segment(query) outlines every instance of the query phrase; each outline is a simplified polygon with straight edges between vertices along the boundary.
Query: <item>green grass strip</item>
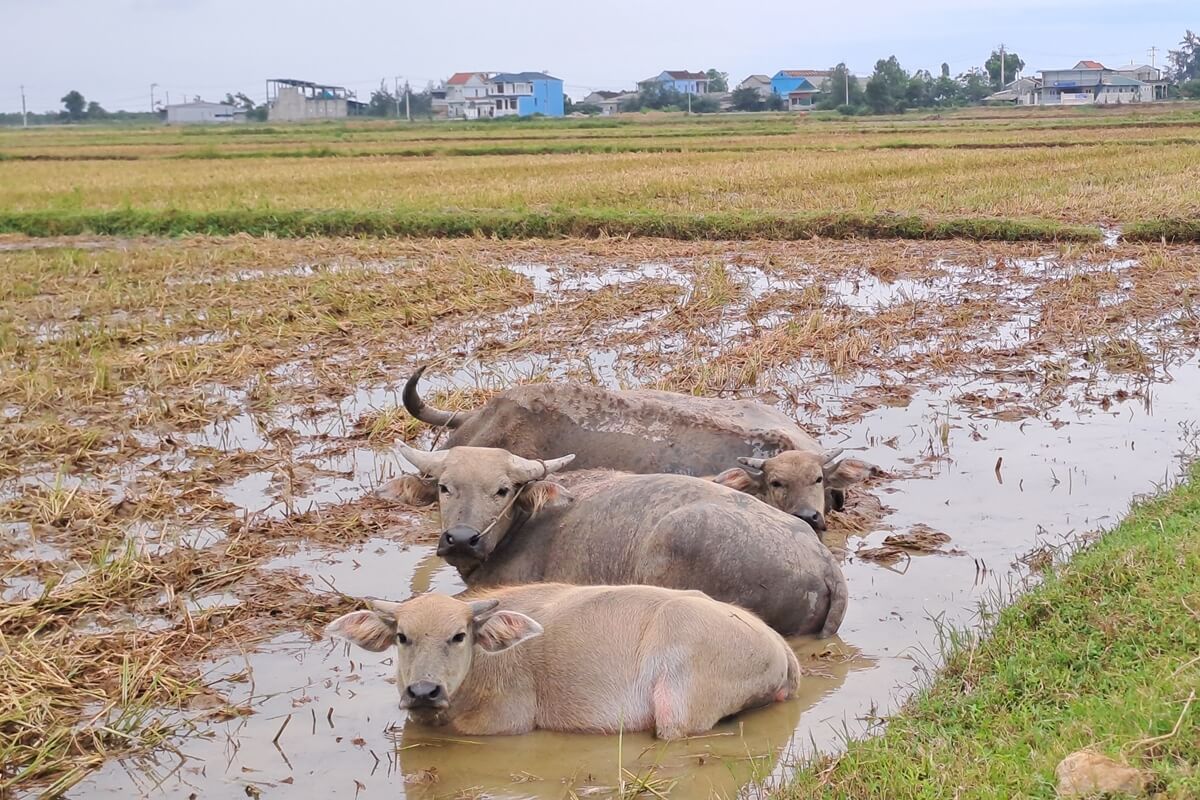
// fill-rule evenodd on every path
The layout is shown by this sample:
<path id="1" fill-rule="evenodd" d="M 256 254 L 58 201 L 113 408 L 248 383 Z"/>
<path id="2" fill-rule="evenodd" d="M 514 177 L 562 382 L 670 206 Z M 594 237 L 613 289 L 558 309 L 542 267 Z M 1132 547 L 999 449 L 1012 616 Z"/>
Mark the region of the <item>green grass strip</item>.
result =
<path id="1" fill-rule="evenodd" d="M 509 239 L 620 236 L 655 237 L 683 240 L 795 240 L 811 238 L 874 238 L 1069 241 L 1097 241 L 1103 238 L 1099 229 L 1040 220 L 1012 220 L 985 218 L 929 219 L 913 215 L 813 214 L 790 215 L 754 213 L 693 215 L 602 210 L 508 211 L 489 210 L 380 212 L 323 210 L 245 210 L 205 211 L 124 209 L 108 211 L 38 211 L 0 212 L 0 231 L 39 237 L 86 234 L 129 236 L 144 235 L 174 236 L 192 234 L 227 235 L 242 233 L 288 237 L 327 236 L 377 236 L 450 238 L 479 236 Z"/>
<path id="2" fill-rule="evenodd" d="M 1164 241 L 1170 243 L 1200 242 L 1200 219 L 1170 218 L 1134 223 L 1125 227 L 1122 232 L 1122 238 L 1131 241 Z"/>
<path id="3" fill-rule="evenodd" d="M 844 756 L 826 759 L 777 792 L 775 800 L 818 798 L 1054 798 L 1056 764 L 1068 754 L 1087 747 L 1145 770 L 1157 798 L 1200 798 L 1200 695 L 1184 713 L 1190 692 L 1200 693 L 1200 516 L 1200 467 L 1195 467 L 1187 484 L 1134 510 L 1125 521 L 999 615 L 993 630 L 976 647 L 962 646 L 933 684 L 890 720 L 882 736 L 852 743 Z"/>

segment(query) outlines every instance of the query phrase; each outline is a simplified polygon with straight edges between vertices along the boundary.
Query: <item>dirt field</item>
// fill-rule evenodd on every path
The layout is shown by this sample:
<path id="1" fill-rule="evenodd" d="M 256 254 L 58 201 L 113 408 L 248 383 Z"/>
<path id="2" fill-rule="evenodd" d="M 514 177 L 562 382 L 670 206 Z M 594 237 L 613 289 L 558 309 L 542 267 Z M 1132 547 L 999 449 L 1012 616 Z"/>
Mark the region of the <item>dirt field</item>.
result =
<path id="1" fill-rule="evenodd" d="M 814 749 L 828 751 L 880 724 L 936 668 L 945 632 L 972 623 L 981 598 L 1010 595 L 1049 561 L 1117 520 L 1133 497 L 1171 479 L 1194 444 L 1200 372 L 1200 248 L 1166 244 L 921 241 L 686 242 L 644 238 L 541 241 L 250 238 L 0 238 L 0 652 L 0 787 L 21 792 L 68 789 L 68 796 L 197 795 L 354 796 L 404 787 L 411 796 L 707 795 L 773 783 Z M 430 553 L 435 520 L 370 498 L 370 490 L 405 466 L 389 447 L 398 438 L 430 445 L 427 432 L 398 409 L 402 382 L 420 364 L 430 364 L 428 391 L 440 406 L 470 407 L 512 383 L 569 379 L 757 399 L 792 413 L 830 446 L 845 447 L 886 470 L 831 520 L 852 593 L 851 611 L 837 640 L 794 642 L 807 674 L 800 699 L 724 724 L 710 736 L 666 747 L 642 735 L 616 738 L 546 735 L 487 741 L 451 740 L 404 724 L 386 662 L 320 639 L 320 626 L 367 594 L 403 598 L 416 589 L 459 589 L 458 577 Z M 430 197 L 453 206 L 446 169 L 504 177 L 519 159 L 542 161 L 527 186 L 553 203 L 577 203 L 544 156 L 464 156 L 443 160 L 318 157 L 304 175 L 345 178 L 347 203 L 403 203 L 387 181 L 409 176 Z M 691 204 L 721 195 L 740 209 L 759 208 L 744 182 L 691 156 L 571 154 L 595 174 L 637 162 L 641 178 L 603 178 L 612 203 L 643 201 Z M 141 164 L 54 162 L 1 163 L 7 202 L 70 205 L 75 180 L 82 206 L 158 190 L 136 177 L 159 162 Z M 1120 146 L 1112 183 L 1149 148 L 1179 161 L 1155 180 L 1158 203 L 1135 185 L 1137 215 L 1196 209 L 1195 185 L 1182 185 L 1191 152 L 1165 144 Z M 189 174 L 253 193 L 273 184 L 229 159 L 171 162 L 164 185 L 197 203 L 239 203 L 229 195 L 196 193 Z M 870 192 L 913 167 L 914 150 L 872 150 L 859 157 Z M 1124 219 L 1129 205 L 1098 206 L 1099 190 L 1076 203 L 1062 196 L 1052 217 L 1092 224 Z M 940 200 L 896 177 L 897 210 L 971 204 L 949 188 Z M 665 189 L 675 171 L 688 174 L 684 201 Z M 948 152 L 993 171 L 992 154 Z M 1057 148 L 1038 169 L 1090 148 Z M 281 180 L 297 161 L 266 158 Z"/>

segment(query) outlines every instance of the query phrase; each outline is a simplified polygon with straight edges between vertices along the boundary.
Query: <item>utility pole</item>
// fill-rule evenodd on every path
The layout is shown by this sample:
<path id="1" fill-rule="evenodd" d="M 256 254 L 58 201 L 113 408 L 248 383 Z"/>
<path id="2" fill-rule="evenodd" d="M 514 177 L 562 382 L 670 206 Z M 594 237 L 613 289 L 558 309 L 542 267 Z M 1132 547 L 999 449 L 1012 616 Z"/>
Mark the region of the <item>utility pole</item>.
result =
<path id="1" fill-rule="evenodd" d="M 156 112 L 155 103 L 154 90 L 158 85 L 155 83 L 150 83 L 150 110 L 152 114 Z"/>
<path id="2" fill-rule="evenodd" d="M 1151 67 L 1154 68 L 1156 67 L 1156 54 L 1158 49 L 1156 46 L 1152 46 L 1148 52 L 1151 58 Z"/>
<path id="3" fill-rule="evenodd" d="M 687 114 L 691 116 L 691 104 L 692 96 L 691 92 L 688 92 L 687 97 L 688 102 L 687 105 Z"/>
<path id="4" fill-rule="evenodd" d="M 845 105 L 849 107 L 849 84 L 850 74 L 847 67 L 844 73 Z"/>
<path id="5" fill-rule="evenodd" d="M 405 101 L 405 110 L 406 118 L 408 122 L 412 121 L 410 101 L 410 95 L 411 93 L 409 84 L 406 80 L 405 89 L 405 93 L 404 97 Z"/>
<path id="6" fill-rule="evenodd" d="M 1006 85 L 1005 74 L 1005 47 L 1004 43 L 1001 43 L 999 48 L 1000 58 L 1000 88 L 1002 89 Z"/>
<path id="7" fill-rule="evenodd" d="M 27 128 L 28 126 L 27 118 L 26 101 L 23 83 L 20 87 L 21 91 L 22 107 L 22 113 L 23 127 Z"/>
<path id="8" fill-rule="evenodd" d="M 399 80 L 400 76 L 394 76 L 394 87 L 396 107 L 396 115 L 398 119 L 400 116 L 400 99 Z"/>

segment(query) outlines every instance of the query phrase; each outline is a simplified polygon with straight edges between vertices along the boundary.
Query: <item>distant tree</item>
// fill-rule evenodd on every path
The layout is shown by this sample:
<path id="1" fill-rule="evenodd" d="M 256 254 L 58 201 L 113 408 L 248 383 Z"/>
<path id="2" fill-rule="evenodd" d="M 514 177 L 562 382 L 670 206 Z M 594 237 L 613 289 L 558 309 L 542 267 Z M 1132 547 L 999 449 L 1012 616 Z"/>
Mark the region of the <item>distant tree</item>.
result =
<path id="1" fill-rule="evenodd" d="M 92 101 L 88 103 L 85 113 L 87 119 L 92 120 L 100 120 L 108 118 L 109 114 L 97 101 Z"/>
<path id="2" fill-rule="evenodd" d="M 76 121 L 82 118 L 85 112 L 87 105 L 86 101 L 83 95 L 76 90 L 72 90 L 60 99 L 65 109 L 65 114 L 68 119 L 72 121 Z"/>
<path id="3" fill-rule="evenodd" d="M 705 113 L 715 113 L 720 111 L 720 104 L 717 98 L 707 95 L 696 95 L 691 98 L 690 105 L 690 110 L 694 113 L 702 114 Z M 682 107 L 689 108 L 688 103 L 685 97 Z"/>
<path id="4" fill-rule="evenodd" d="M 822 95 L 818 103 L 818 107 L 824 109 L 834 109 L 846 104 L 856 108 L 864 103 L 864 93 L 856 77 L 850 73 L 844 61 L 832 68 L 830 77 L 822 83 Z"/>
<path id="5" fill-rule="evenodd" d="M 766 98 L 766 109 L 769 111 L 786 111 L 786 103 L 782 96 L 773 92 Z"/>
<path id="6" fill-rule="evenodd" d="M 574 109 L 574 101 L 570 98 L 571 97 L 564 92 L 563 99 L 564 114 L 569 114 L 573 113 Z"/>
<path id="7" fill-rule="evenodd" d="M 397 112 L 396 95 L 388 90 L 385 80 L 381 79 L 380 87 L 372 92 L 367 109 L 367 115 L 378 117 L 394 116 Z"/>
<path id="8" fill-rule="evenodd" d="M 1180 84 L 1200 78 L 1200 36 L 1190 30 L 1187 30 L 1178 50 L 1169 50 L 1168 55 L 1168 65 L 1167 72 L 1170 78 Z"/>
<path id="9" fill-rule="evenodd" d="M 942 75 L 934 82 L 931 92 L 933 103 L 938 106 L 950 106 L 958 104 L 961 99 L 961 88 L 960 83 L 948 75 L 948 65 L 943 64 L 944 69 Z"/>
<path id="10" fill-rule="evenodd" d="M 731 95 L 731 106 L 733 110 L 748 112 L 761 111 L 766 108 L 766 101 L 757 89 L 750 87 L 742 87 L 734 90 Z"/>
<path id="11" fill-rule="evenodd" d="M 579 103 L 573 103 L 571 107 L 573 113 L 579 113 L 591 116 L 595 116 L 602 113 L 602 109 L 598 104 L 581 102 Z"/>
<path id="12" fill-rule="evenodd" d="M 1016 53 L 1006 52 L 1004 58 L 1004 82 L 1006 83 L 1016 79 L 1017 74 L 1024 68 L 1025 63 Z M 993 51 L 984 66 L 990 78 L 990 85 L 997 90 L 1001 88 L 1001 64 L 999 51 Z"/>
<path id="13" fill-rule="evenodd" d="M 958 77 L 959 91 L 959 98 L 968 103 L 977 103 L 981 101 L 991 93 L 993 88 L 986 72 L 978 68 L 973 68 Z"/>
<path id="14" fill-rule="evenodd" d="M 708 91 L 716 93 L 718 92 L 723 93 L 729 91 L 728 82 L 728 73 L 718 71 L 714 68 L 709 68 L 706 73 L 708 80 Z"/>
<path id="15" fill-rule="evenodd" d="M 1200 78 L 1194 78 L 1184 82 L 1179 85 L 1179 90 L 1180 96 L 1190 99 L 1200 99 Z"/>
<path id="16" fill-rule="evenodd" d="M 914 108 L 924 108 L 936 105 L 934 98 L 935 82 L 930 72 L 926 70 L 916 70 L 909 78 L 904 97 L 906 106 Z"/>
<path id="17" fill-rule="evenodd" d="M 896 113 L 904 111 L 909 81 L 909 77 L 894 55 L 887 59 L 878 59 L 873 73 L 866 86 L 865 97 L 867 105 L 876 113 Z"/>

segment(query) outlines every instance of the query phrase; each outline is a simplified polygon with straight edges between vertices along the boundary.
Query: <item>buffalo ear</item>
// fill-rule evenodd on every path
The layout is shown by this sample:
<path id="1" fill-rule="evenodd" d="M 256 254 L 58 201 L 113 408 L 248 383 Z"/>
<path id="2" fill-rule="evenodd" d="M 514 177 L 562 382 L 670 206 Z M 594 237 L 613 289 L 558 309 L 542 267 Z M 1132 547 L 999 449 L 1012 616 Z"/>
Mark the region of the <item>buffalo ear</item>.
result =
<path id="1" fill-rule="evenodd" d="M 764 487 L 764 473 L 745 469 L 740 467 L 735 467 L 724 471 L 712 478 L 714 482 L 732 489 L 749 494 L 757 494 L 762 492 Z"/>
<path id="2" fill-rule="evenodd" d="M 843 490 L 848 487 L 880 472 L 879 468 L 864 461 L 853 458 L 846 458 L 835 464 L 827 465 L 824 473 L 828 488 L 835 490 Z"/>
<path id="3" fill-rule="evenodd" d="M 343 615 L 328 625 L 325 630 L 327 634 L 342 637 L 369 651 L 380 652 L 385 650 L 393 644 L 396 634 L 395 619 L 371 610 L 360 610 Z"/>
<path id="4" fill-rule="evenodd" d="M 433 504 L 437 499 L 437 482 L 431 479 L 423 478 L 414 475 L 404 475 L 399 478 L 386 482 L 375 491 L 375 496 L 413 506 L 423 506 Z"/>
<path id="5" fill-rule="evenodd" d="M 488 653 L 499 653 L 541 634 L 544 629 L 537 621 L 528 616 L 514 611 L 501 610 L 492 613 L 478 629 L 476 633 L 475 643 Z"/>
<path id="6" fill-rule="evenodd" d="M 574 498 L 566 488 L 560 484 L 552 481 L 540 480 L 524 484 L 518 501 L 522 508 L 532 515 L 543 509 L 561 509 L 570 504 Z"/>

